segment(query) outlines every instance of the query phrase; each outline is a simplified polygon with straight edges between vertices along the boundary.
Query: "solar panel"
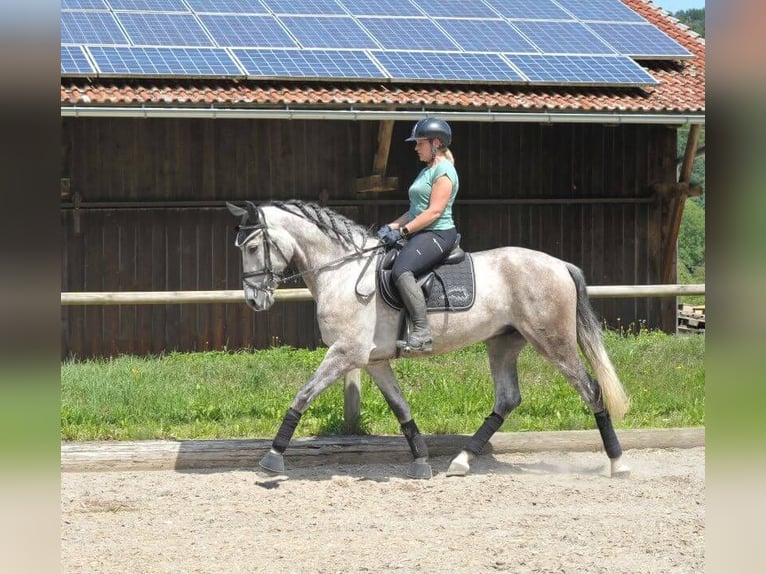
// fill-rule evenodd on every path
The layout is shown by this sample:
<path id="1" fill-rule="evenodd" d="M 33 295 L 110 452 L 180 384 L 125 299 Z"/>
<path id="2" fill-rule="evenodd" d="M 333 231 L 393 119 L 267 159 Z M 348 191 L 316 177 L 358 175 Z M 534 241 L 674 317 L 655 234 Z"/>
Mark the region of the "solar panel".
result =
<path id="1" fill-rule="evenodd" d="M 274 13 L 279 15 L 283 14 L 324 15 L 345 15 L 346 13 L 338 3 L 334 0 L 261 0 L 264 5 Z"/>
<path id="2" fill-rule="evenodd" d="M 297 49 L 275 50 L 258 50 L 236 49 L 232 52 L 242 64 L 248 77 L 273 78 L 295 77 L 325 79 L 329 78 L 338 79 L 369 79 L 373 78 L 384 79 L 385 75 L 378 68 L 365 52 L 350 50 L 301 50 Z"/>
<path id="3" fill-rule="evenodd" d="M 88 49 L 101 74 L 119 76 L 133 75 L 156 76 L 179 75 L 199 77 L 212 76 L 244 76 L 235 62 L 225 50 L 218 48 L 163 48 L 141 47 L 107 47 L 93 46 Z"/>
<path id="4" fill-rule="evenodd" d="M 355 16 L 423 16 L 423 13 L 409 0 L 386 0 L 384 3 L 379 0 L 339 0 L 339 3 L 344 6 L 349 13 Z"/>
<path id="5" fill-rule="evenodd" d="M 500 82 L 523 81 L 522 77 L 514 70 L 497 54 L 485 54 L 454 52 L 443 52 L 429 53 L 426 59 L 421 52 L 403 51 L 372 51 L 372 55 L 381 63 L 393 79 L 412 81 L 461 81 Z"/>
<path id="6" fill-rule="evenodd" d="M 485 2 L 493 8 L 501 15 L 510 19 L 542 19 L 565 20 L 573 20 L 572 16 L 565 11 L 551 0 L 516 0 L 512 2 L 505 0 L 485 0 Z"/>
<path id="7" fill-rule="evenodd" d="M 108 9 L 104 1 L 105 0 L 61 0 L 60 5 L 62 10 L 106 10 Z"/>
<path id="8" fill-rule="evenodd" d="M 692 57 L 683 47 L 617 0 L 61 0 L 62 74 L 78 74 L 198 76 L 248 77 L 478 82 L 647 85 L 654 82 L 649 74 L 629 58 L 678 58 Z"/>
<path id="9" fill-rule="evenodd" d="M 188 7 L 184 4 L 183 0 L 106 0 L 112 9 L 118 11 L 141 11 L 164 12 L 189 12 Z"/>
<path id="10" fill-rule="evenodd" d="M 61 11 L 61 44 L 91 44 L 126 45 L 130 43 L 118 25 L 112 13 L 104 12 Z"/>
<path id="11" fill-rule="evenodd" d="M 650 24 L 606 23 L 589 23 L 588 27 L 622 54 L 637 58 L 657 59 L 664 58 L 684 58 L 692 55 L 689 51 L 668 36 L 663 32 Z"/>
<path id="12" fill-rule="evenodd" d="M 198 47 L 213 46 L 213 42 L 199 23 L 192 14 L 176 14 L 141 12 L 119 12 L 116 16 L 125 29 L 133 44 L 148 46 L 194 46 Z"/>
<path id="13" fill-rule="evenodd" d="M 463 50 L 470 51 L 526 53 L 537 53 L 537 49 L 505 20 L 445 19 L 438 19 L 438 23 L 458 44 Z"/>
<path id="14" fill-rule="evenodd" d="M 259 0 L 185 0 L 194 12 L 199 13 L 234 14 L 271 14 Z"/>
<path id="15" fill-rule="evenodd" d="M 513 25 L 521 31 L 541 52 L 551 54 L 610 54 L 614 52 L 611 48 L 586 28 L 583 24 L 576 22 L 530 21 L 514 21 Z"/>
<path id="16" fill-rule="evenodd" d="M 224 47 L 297 47 L 296 43 L 273 16 L 263 15 L 226 15 L 200 14 L 199 18 L 219 46 Z"/>
<path id="17" fill-rule="evenodd" d="M 447 37 L 429 18 L 394 18 L 372 17 L 360 17 L 359 20 L 383 48 L 395 50 L 411 50 L 417 46 L 430 50 L 457 50 L 458 46 Z"/>
<path id="18" fill-rule="evenodd" d="M 507 55 L 508 60 L 513 64 L 534 84 L 550 84 L 559 85 L 563 83 L 578 85 L 616 85 L 631 86 L 654 85 L 659 83 L 651 77 L 645 69 L 626 56 L 561 56 L 539 55 Z"/>
<path id="19" fill-rule="evenodd" d="M 412 0 L 426 15 L 433 17 L 469 17 L 496 18 L 497 14 L 490 8 L 480 0 Z"/>
<path id="20" fill-rule="evenodd" d="M 636 22 L 646 22 L 643 18 L 624 4 L 618 0 L 589 0 L 585 2 L 582 0 L 556 0 L 560 5 L 580 20 L 601 21 Z"/>
<path id="21" fill-rule="evenodd" d="M 352 17 L 348 16 L 337 17 L 333 16 L 282 16 L 280 19 L 289 32 L 297 39 L 301 46 L 308 48 L 373 48 L 377 47 L 376 43 L 372 40 Z"/>
<path id="22" fill-rule="evenodd" d="M 87 58 L 82 47 L 78 46 L 61 46 L 61 75 L 71 74 L 78 75 L 95 75 L 95 70 L 90 62 Z"/>

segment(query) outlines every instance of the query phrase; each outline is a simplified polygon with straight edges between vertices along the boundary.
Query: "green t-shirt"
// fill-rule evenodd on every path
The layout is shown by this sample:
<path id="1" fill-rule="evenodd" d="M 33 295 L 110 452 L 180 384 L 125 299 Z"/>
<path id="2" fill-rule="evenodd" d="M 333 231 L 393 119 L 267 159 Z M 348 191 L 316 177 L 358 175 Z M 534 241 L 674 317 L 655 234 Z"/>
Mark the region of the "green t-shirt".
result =
<path id="1" fill-rule="evenodd" d="M 455 228 L 452 216 L 452 207 L 459 188 L 459 180 L 454 165 L 448 160 L 444 159 L 431 168 L 427 167 L 422 170 L 415 179 L 409 189 L 410 207 L 408 213 L 410 221 L 426 210 L 429 205 L 433 182 L 439 177 L 446 175 L 452 182 L 452 192 L 445 208 L 440 218 L 426 228 L 438 230 Z"/>

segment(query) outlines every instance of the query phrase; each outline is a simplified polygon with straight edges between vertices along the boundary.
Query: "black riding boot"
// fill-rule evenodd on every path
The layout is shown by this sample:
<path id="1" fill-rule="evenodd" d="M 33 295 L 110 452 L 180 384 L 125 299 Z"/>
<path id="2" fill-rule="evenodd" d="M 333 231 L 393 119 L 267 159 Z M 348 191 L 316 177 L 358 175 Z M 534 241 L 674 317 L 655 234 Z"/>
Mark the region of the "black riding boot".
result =
<path id="1" fill-rule="evenodd" d="M 396 285 L 402 300 L 408 311 L 412 323 L 412 327 L 407 341 L 397 340 L 397 347 L 402 348 L 406 351 L 412 351 L 428 353 L 432 351 L 432 338 L 427 317 L 427 308 L 425 298 L 421 288 L 417 284 L 413 274 L 405 271 L 396 281 Z"/>

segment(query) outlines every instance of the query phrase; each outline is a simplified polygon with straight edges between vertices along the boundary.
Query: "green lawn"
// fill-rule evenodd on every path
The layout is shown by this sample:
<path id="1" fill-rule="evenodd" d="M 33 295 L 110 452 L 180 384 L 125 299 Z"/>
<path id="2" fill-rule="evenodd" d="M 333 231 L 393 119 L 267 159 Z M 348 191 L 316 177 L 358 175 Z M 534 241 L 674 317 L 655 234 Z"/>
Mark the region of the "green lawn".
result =
<path id="1" fill-rule="evenodd" d="M 312 351 L 281 347 L 268 350 L 249 352 L 174 353 L 158 357 L 124 356 L 108 360 L 66 361 L 61 366 L 61 440 L 116 440 L 218 438 L 272 438 L 295 393 L 324 358 L 325 348 Z M 674 336 L 644 330 L 635 336 L 607 332 L 604 339 L 617 371 L 631 398 L 631 410 L 618 428 L 656 428 L 704 425 L 705 401 L 704 335 Z M 473 433 L 493 408 L 493 388 L 483 344 L 450 354 L 419 359 L 400 359 L 393 366 L 422 433 Z M 581 399 L 557 371 L 528 347 L 521 355 L 519 370 L 523 402 L 502 426 L 503 431 L 595 429 L 594 419 Z M 313 403 L 303 417 L 295 436 L 340 434 L 343 426 L 343 384 L 335 384 Z M 375 435 L 400 433 L 398 423 L 366 373 L 362 374 L 362 432 Z"/>

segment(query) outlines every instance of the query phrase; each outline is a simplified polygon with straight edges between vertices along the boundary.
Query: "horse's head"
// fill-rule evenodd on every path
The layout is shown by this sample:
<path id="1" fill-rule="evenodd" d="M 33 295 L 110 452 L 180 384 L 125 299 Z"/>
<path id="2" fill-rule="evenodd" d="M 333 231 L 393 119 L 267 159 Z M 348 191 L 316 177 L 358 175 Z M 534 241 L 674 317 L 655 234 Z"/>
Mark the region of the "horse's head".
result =
<path id="1" fill-rule="evenodd" d="M 256 311 L 268 310 L 274 303 L 274 291 L 281 281 L 282 273 L 287 267 L 292 256 L 292 249 L 288 242 L 280 241 L 278 230 L 268 228 L 263 209 L 248 201 L 243 208 L 227 202 L 227 207 L 233 215 L 240 218 L 235 241 L 235 246 L 241 249 L 243 271 L 242 276 L 245 299 L 248 305 Z"/>

